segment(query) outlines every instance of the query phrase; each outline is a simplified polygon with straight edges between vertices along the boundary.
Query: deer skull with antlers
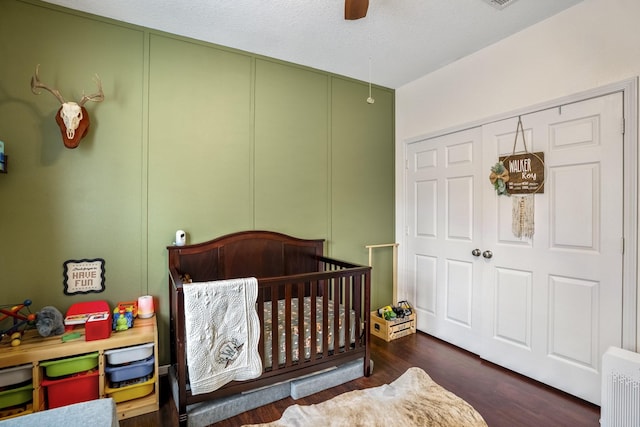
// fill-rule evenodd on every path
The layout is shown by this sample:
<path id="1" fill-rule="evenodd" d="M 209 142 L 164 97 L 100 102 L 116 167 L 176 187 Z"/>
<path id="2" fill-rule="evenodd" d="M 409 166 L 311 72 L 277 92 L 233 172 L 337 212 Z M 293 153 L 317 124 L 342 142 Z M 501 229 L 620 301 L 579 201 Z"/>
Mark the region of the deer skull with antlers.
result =
<path id="1" fill-rule="evenodd" d="M 73 102 L 66 102 L 58 90 L 49 87 L 41 82 L 38 75 L 39 67 L 38 63 L 34 75 L 31 79 L 31 88 L 33 93 L 37 95 L 41 93 L 36 89 L 43 89 L 49 91 L 62 104 L 56 116 L 56 121 L 61 130 L 64 145 L 68 148 L 76 148 L 79 144 L 81 139 L 87 134 L 89 126 L 89 116 L 83 105 L 88 101 L 99 102 L 104 100 L 104 96 L 100 79 L 96 73 L 96 83 L 99 91 L 91 95 L 83 95 L 82 99 L 77 103 Z"/>

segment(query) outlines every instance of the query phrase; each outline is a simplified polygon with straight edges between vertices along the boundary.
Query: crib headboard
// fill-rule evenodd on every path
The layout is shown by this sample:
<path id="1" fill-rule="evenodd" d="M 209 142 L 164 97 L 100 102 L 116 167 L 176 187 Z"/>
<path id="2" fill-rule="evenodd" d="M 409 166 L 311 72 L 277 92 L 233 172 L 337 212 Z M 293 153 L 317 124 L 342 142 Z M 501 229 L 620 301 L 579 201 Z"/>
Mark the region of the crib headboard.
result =
<path id="1" fill-rule="evenodd" d="M 189 245 L 168 247 L 170 268 L 174 269 L 180 274 L 188 273 L 195 282 L 246 277 L 268 278 L 316 271 L 318 267 L 317 256 L 322 256 L 324 249 L 324 239 L 302 239 L 271 231 L 252 230 L 229 234 L 206 242 Z"/>

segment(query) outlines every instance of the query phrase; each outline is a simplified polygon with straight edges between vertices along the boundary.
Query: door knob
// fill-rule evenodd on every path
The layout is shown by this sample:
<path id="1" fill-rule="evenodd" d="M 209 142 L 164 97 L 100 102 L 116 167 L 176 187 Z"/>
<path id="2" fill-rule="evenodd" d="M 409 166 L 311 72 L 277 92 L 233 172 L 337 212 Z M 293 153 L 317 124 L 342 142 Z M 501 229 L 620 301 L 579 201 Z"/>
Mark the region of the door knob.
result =
<path id="1" fill-rule="evenodd" d="M 476 248 L 477 249 L 473 249 L 471 253 L 472 253 L 473 256 L 478 257 L 482 254 L 481 253 L 480 249 Z"/>
<path id="2" fill-rule="evenodd" d="M 493 254 L 490 250 L 487 250 L 482 253 L 482 256 L 487 259 L 492 258 Z"/>

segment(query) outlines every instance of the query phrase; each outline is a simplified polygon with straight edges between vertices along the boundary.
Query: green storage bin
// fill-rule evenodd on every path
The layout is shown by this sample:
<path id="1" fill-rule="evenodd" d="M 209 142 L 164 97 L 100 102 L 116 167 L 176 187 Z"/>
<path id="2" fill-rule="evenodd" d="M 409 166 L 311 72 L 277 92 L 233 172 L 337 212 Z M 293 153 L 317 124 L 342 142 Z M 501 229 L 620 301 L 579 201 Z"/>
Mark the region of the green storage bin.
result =
<path id="1" fill-rule="evenodd" d="M 31 382 L 23 386 L 5 390 L 0 392 L 0 409 L 23 404 L 32 400 L 33 396 L 33 386 Z"/>
<path id="2" fill-rule="evenodd" d="M 41 367 L 45 368 L 45 372 L 48 377 L 58 377 L 72 374 L 92 369 L 98 366 L 98 359 L 99 351 L 69 358 L 59 359 L 42 362 L 40 364 Z"/>

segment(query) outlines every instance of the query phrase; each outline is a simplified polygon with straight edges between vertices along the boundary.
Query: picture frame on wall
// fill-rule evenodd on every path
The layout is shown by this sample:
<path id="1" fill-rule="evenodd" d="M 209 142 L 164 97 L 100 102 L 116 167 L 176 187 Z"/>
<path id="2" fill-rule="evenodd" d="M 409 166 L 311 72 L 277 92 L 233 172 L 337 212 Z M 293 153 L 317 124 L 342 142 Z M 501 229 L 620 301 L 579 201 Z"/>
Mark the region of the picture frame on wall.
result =
<path id="1" fill-rule="evenodd" d="M 95 259 L 68 260 L 63 263 L 64 270 L 63 275 L 64 279 L 63 283 L 64 287 L 64 293 L 67 295 L 93 293 L 99 293 L 105 291 L 105 260 L 100 257 Z"/>

